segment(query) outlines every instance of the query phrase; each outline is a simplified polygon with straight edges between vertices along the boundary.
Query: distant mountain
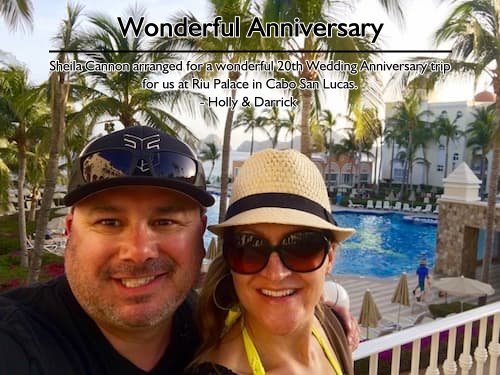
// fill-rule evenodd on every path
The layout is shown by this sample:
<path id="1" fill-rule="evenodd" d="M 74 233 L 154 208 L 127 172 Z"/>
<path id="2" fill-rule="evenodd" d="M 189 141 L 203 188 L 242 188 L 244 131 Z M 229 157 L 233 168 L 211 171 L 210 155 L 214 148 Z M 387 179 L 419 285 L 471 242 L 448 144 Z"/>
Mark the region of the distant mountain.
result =
<path id="1" fill-rule="evenodd" d="M 254 152 L 257 151 L 272 147 L 272 144 L 270 140 L 265 140 L 263 141 L 254 141 Z M 236 151 L 245 152 L 250 152 L 251 142 L 252 141 L 248 140 L 243 142 L 237 147 Z M 279 142 L 275 148 L 280 149 L 290 149 L 290 141 L 283 142 Z M 294 137 L 293 148 L 296 150 L 300 150 L 300 136 Z"/>

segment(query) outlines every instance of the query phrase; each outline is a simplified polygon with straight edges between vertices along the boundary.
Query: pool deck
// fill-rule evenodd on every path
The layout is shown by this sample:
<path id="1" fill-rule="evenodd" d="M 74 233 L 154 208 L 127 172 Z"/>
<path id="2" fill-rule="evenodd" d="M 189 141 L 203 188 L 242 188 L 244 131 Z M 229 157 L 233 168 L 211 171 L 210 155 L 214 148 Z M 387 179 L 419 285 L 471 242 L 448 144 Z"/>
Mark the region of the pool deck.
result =
<path id="1" fill-rule="evenodd" d="M 337 275 L 333 274 L 332 279 L 342 285 L 348 293 L 350 298 L 350 311 L 357 319 L 359 317 L 362 301 L 365 290 L 369 289 L 373 296 L 382 317 L 378 328 L 370 329 L 370 338 L 375 337 L 383 332 L 391 321 L 396 323 L 399 305 L 390 302 L 399 280 L 399 277 L 385 278 L 379 278 L 348 275 Z M 408 283 L 410 295 L 410 307 L 401 306 L 400 311 L 400 324 L 403 326 L 410 326 L 420 316 L 428 310 L 428 304 L 439 303 L 445 303 L 444 297 L 439 297 L 436 288 L 431 288 L 425 302 L 417 302 L 411 291 L 417 284 L 417 276 L 414 274 L 408 274 Z M 490 283 L 495 290 L 495 294 L 488 297 L 488 303 L 495 302 L 500 300 L 500 264 L 493 264 L 490 270 Z M 462 300 L 468 302 L 477 303 L 477 298 L 463 298 Z M 476 271 L 477 278 L 480 278 L 482 268 L 478 267 Z M 458 300 L 456 297 L 448 296 L 448 302 Z M 362 337 L 366 332 L 366 328 L 362 328 Z"/>
<path id="2" fill-rule="evenodd" d="M 384 331 L 388 323 L 397 321 L 398 308 L 400 311 L 400 322 L 403 326 L 412 324 L 420 316 L 428 310 L 428 305 L 435 303 L 445 303 L 444 297 L 439 297 L 437 289 L 431 287 L 425 302 L 418 302 L 411 292 L 418 282 L 416 274 L 412 273 L 408 273 L 408 283 L 410 294 L 410 307 L 399 306 L 398 304 L 391 303 L 392 296 L 399 280 L 399 276 L 388 278 L 381 278 L 352 275 L 336 275 L 334 271 L 332 279 L 342 285 L 346 290 L 350 297 L 350 311 L 355 317 L 359 317 L 364 292 L 368 289 L 371 291 L 382 317 L 379 327 L 370 330 L 370 338 L 375 337 Z M 357 213 L 382 215 L 396 212 L 409 216 L 419 216 L 433 218 L 437 218 L 438 215 L 433 213 L 411 212 L 406 212 L 391 210 L 372 209 L 360 208 L 353 208 L 332 205 L 333 212 L 352 212 Z M 500 264 L 493 264 L 490 269 L 490 283 L 495 290 L 495 294 L 488 297 L 488 303 L 495 302 L 500 300 Z M 466 302 L 477 303 L 477 297 L 471 298 L 463 298 L 462 301 Z M 481 272 L 481 267 L 476 268 L 476 278 L 480 280 Z M 458 298 L 449 296 L 447 300 L 452 301 L 459 300 Z M 362 328 L 362 335 L 366 333 L 366 328 Z"/>

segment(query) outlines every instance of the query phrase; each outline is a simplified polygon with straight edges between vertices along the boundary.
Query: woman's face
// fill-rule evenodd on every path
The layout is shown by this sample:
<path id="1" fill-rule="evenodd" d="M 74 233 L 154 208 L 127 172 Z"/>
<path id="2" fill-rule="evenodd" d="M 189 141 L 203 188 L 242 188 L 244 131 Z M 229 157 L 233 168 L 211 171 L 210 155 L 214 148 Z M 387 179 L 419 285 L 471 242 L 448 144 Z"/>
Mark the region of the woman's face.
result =
<path id="1" fill-rule="evenodd" d="M 332 268 L 334 257 L 334 245 L 331 245 L 324 262 L 319 268 L 311 272 L 294 272 L 287 268 L 281 260 L 277 252 L 272 252 L 266 266 L 257 273 L 248 275 L 232 272 L 235 289 L 241 304 L 245 312 L 245 321 L 248 327 L 253 330 L 262 329 L 269 333 L 277 335 L 284 335 L 292 333 L 303 327 L 309 328 L 314 316 L 314 309 L 320 300 L 323 290 L 325 276 Z M 250 233 L 265 239 L 272 245 L 276 245 L 288 234 L 302 230 L 310 230 L 310 228 L 298 226 L 274 224 L 255 224 L 242 226 L 235 228 L 235 233 Z"/>

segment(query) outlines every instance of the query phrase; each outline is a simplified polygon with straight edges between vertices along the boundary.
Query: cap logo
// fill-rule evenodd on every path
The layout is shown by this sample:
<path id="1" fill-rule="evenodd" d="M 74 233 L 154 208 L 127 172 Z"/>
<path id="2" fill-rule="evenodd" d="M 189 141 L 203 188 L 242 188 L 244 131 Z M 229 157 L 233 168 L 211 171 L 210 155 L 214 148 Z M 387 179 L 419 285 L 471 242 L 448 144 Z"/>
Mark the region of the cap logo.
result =
<path id="1" fill-rule="evenodd" d="M 142 150 L 144 149 L 148 150 L 155 149 L 160 150 L 160 134 L 155 134 L 150 136 L 144 137 L 140 137 L 130 134 L 124 134 L 123 138 L 125 147 L 129 147 L 136 150 Z"/>

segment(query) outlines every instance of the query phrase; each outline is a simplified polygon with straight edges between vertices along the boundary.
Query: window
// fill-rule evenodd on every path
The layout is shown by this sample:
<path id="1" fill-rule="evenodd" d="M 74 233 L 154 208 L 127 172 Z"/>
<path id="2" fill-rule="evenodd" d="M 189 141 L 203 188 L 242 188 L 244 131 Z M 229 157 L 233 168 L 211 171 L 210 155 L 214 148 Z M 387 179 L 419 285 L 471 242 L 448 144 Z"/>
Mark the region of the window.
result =
<path id="1" fill-rule="evenodd" d="M 459 155 L 458 153 L 454 153 L 453 156 L 453 161 L 458 161 L 459 159 Z"/>
<path id="2" fill-rule="evenodd" d="M 437 171 L 442 172 L 440 171 L 444 171 L 444 166 L 440 164 L 438 164 L 437 167 Z"/>
<path id="3" fill-rule="evenodd" d="M 360 176 L 360 183 L 368 183 L 368 174 L 366 173 L 361 173 Z"/>
<path id="4" fill-rule="evenodd" d="M 326 181 L 330 183 L 336 184 L 337 182 L 337 174 L 335 173 L 326 173 L 325 178 L 326 176 Z"/>
<path id="5" fill-rule="evenodd" d="M 393 173 L 393 180 L 396 182 L 401 182 L 403 181 L 404 173 L 404 169 L 402 168 L 394 168 Z"/>
<path id="6" fill-rule="evenodd" d="M 351 174 L 344 174 L 346 173 L 342 174 L 342 183 L 345 184 L 350 185 L 351 183 Z"/>

